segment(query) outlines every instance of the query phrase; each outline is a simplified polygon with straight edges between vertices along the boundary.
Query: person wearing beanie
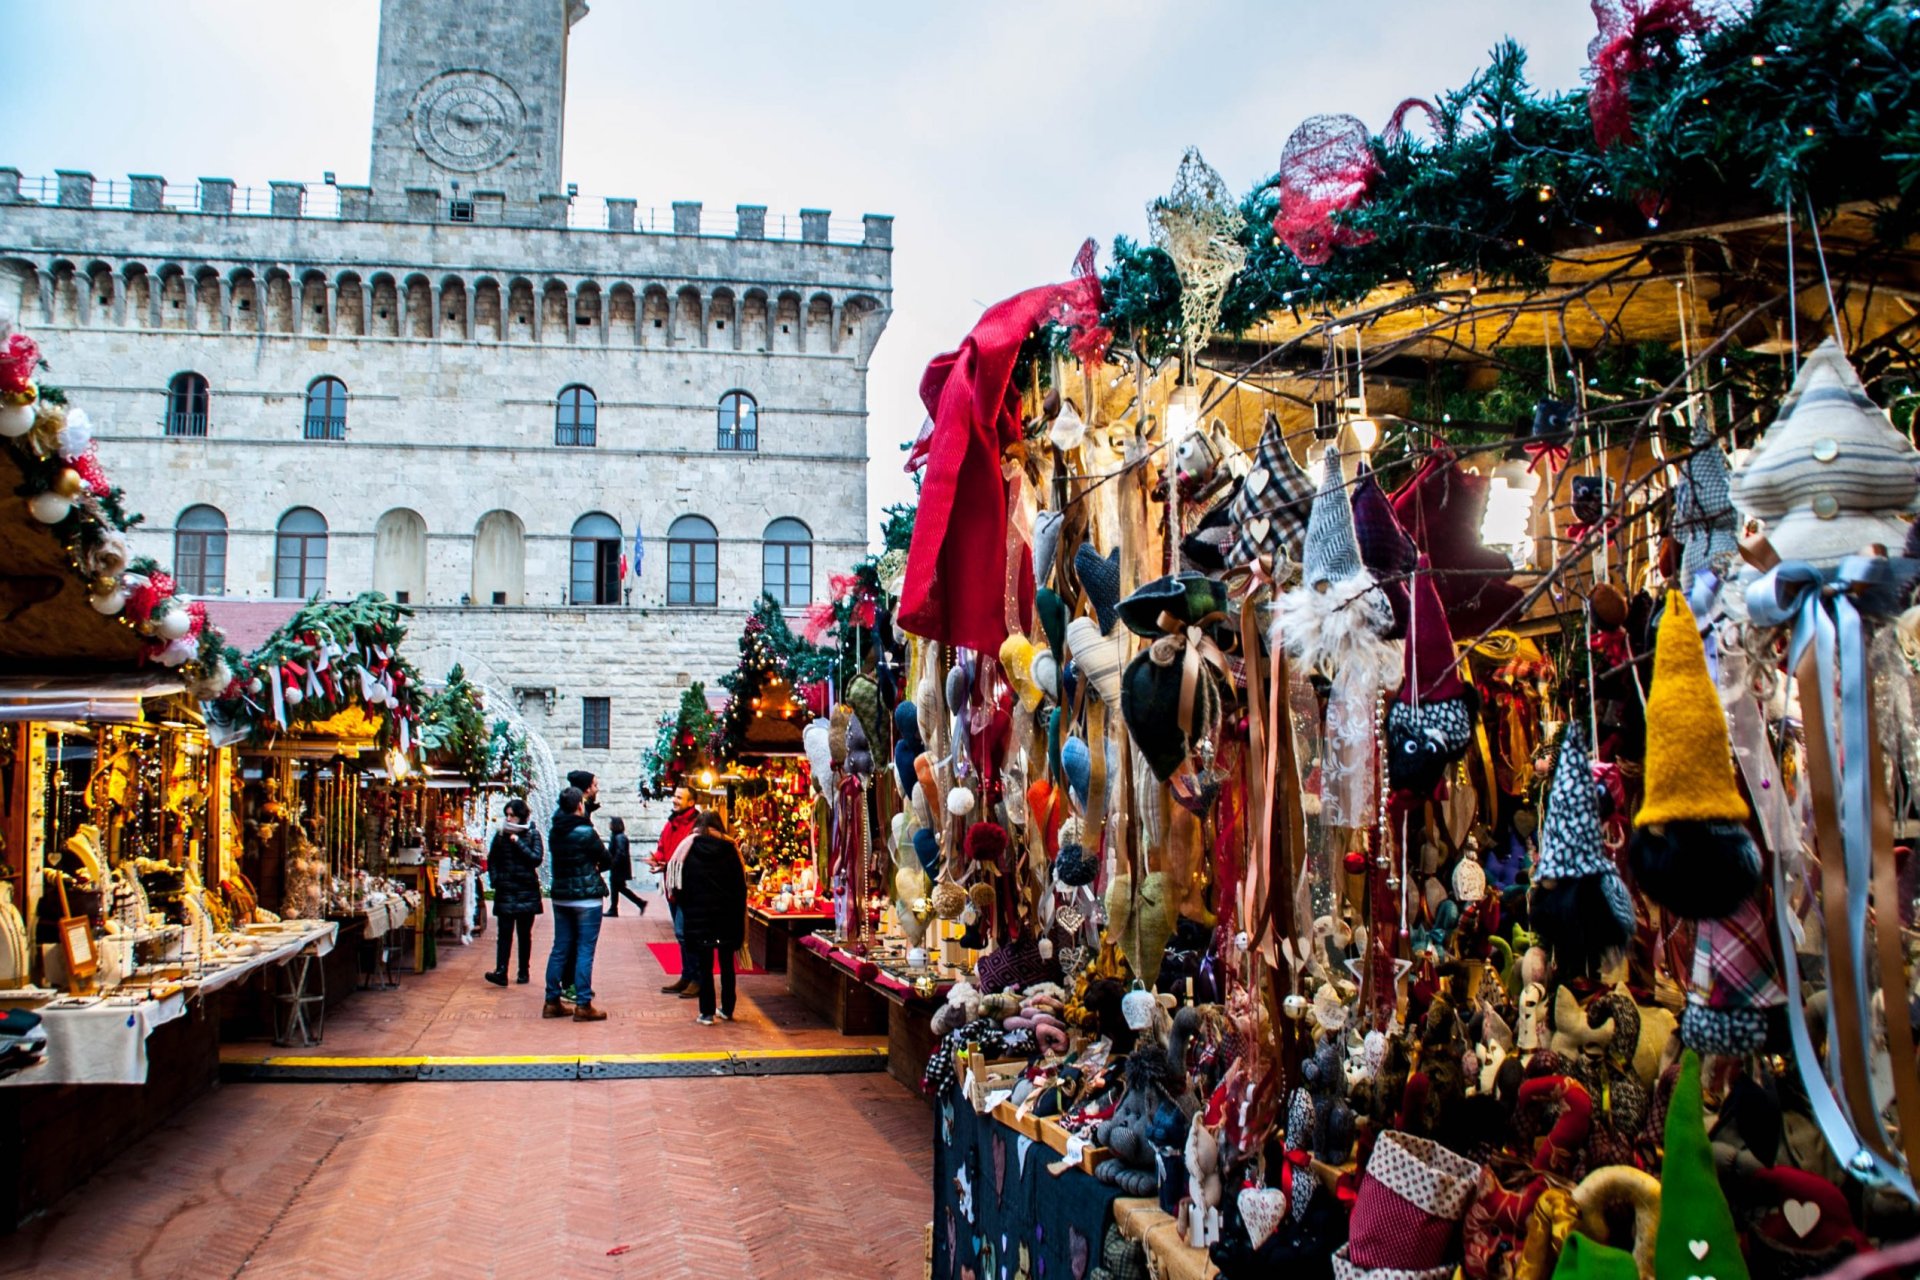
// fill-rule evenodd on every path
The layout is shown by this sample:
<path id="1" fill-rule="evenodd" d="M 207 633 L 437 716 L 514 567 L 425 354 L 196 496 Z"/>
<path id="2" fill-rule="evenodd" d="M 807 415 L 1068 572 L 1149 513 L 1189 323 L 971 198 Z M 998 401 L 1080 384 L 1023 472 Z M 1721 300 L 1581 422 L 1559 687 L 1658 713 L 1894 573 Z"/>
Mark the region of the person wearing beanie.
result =
<path id="1" fill-rule="evenodd" d="M 1447 767 L 1461 759 L 1471 742 L 1477 696 L 1459 677 L 1454 639 L 1426 557 L 1418 559 L 1412 586 L 1409 629 L 1405 647 L 1405 675 L 1387 719 L 1389 782 L 1396 788 L 1429 798 L 1445 775 Z"/>
<path id="2" fill-rule="evenodd" d="M 1596 788 L 1581 727 L 1571 724 L 1563 735 L 1549 789 L 1546 810 L 1541 826 L 1531 908 L 1532 926 L 1552 952 L 1562 978 L 1597 973 L 1611 955 L 1621 950 L 1632 935 L 1636 915 L 1627 889 L 1603 845 Z"/>
<path id="3" fill-rule="evenodd" d="M 1726 718 L 1709 672 L 1695 618 L 1681 592 L 1669 591 L 1656 639 L 1652 686 L 1648 696 L 1644 800 L 1637 814 L 1628 857 L 1638 888 L 1656 903 L 1684 919 L 1705 920 L 1727 917 L 1752 897 L 1760 882 L 1761 859 L 1745 825 L 1751 811 L 1737 788 Z"/>
<path id="4" fill-rule="evenodd" d="M 1658 1277 L 1712 1277 L 1716 1280 L 1750 1280 L 1730 1207 L 1720 1185 L 1705 1124 L 1700 1056 L 1690 1048 L 1683 1052 L 1679 1077 L 1667 1109 L 1661 1175 L 1661 1215 L 1655 1239 L 1654 1274 Z"/>

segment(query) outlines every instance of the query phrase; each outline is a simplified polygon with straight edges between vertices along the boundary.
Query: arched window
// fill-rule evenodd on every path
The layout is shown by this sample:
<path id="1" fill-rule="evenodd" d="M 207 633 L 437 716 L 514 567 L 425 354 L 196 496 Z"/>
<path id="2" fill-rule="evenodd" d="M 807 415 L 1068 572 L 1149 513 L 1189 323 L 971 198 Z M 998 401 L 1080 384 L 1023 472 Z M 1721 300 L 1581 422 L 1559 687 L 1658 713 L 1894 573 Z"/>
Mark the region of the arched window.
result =
<path id="1" fill-rule="evenodd" d="M 313 380 L 307 391 L 304 424 L 304 438 L 311 440 L 343 440 L 345 435 L 347 394 L 346 384 L 337 377 L 325 376 Z"/>
<path id="2" fill-rule="evenodd" d="M 523 522 L 512 511 L 496 510 L 485 514 L 477 524 L 474 537 L 472 579 L 470 602 L 475 605 L 521 605 L 524 599 L 525 548 Z"/>
<path id="3" fill-rule="evenodd" d="M 227 522 L 221 510 L 207 505 L 195 505 L 184 510 L 177 519 L 173 562 L 174 576 L 178 588 L 190 596 L 224 596 L 224 575 L 227 541 Z"/>
<path id="4" fill-rule="evenodd" d="M 373 589 L 388 596 L 399 604 L 424 603 L 427 569 L 427 531 L 424 519 L 412 509 L 396 508 L 386 512 L 376 522 L 375 533 Z"/>
<path id="5" fill-rule="evenodd" d="M 808 526 L 795 519 L 782 517 L 768 525 L 763 536 L 763 590 L 783 607 L 800 607 L 811 604 L 812 571 L 811 536 Z"/>
<path id="6" fill-rule="evenodd" d="M 207 436 L 210 394 L 209 384 L 204 376 L 194 372 L 183 372 L 175 375 L 169 382 L 164 433 L 169 436 Z"/>
<path id="7" fill-rule="evenodd" d="M 700 516 L 688 515 L 674 521 L 668 531 L 668 604 L 711 606 L 717 604 L 717 532 L 713 524 Z"/>
<path id="8" fill-rule="evenodd" d="M 591 513 L 580 518 L 573 525 L 572 536 L 570 603 L 577 605 L 611 605 L 619 602 L 622 535 L 619 524 L 603 513 Z"/>
<path id="9" fill-rule="evenodd" d="M 717 448 L 724 451 L 757 451 L 757 401 L 745 391 L 733 390 L 722 396 L 718 406 L 718 433 Z"/>
<path id="10" fill-rule="evenodd" d="M 282 517 L 277 530 L 275 561 L 275 596 L 286 599 L 310 599 L 325 590 L 328 529 L 325 518 L 312 508 L 300 507 L 289 511 Z"/>
<path id="11" fill-rule="evenodd" d="M 596 444 L 597 400 L 592 390 L 582 385 L 575 384 L 562 388 L 557 399 L 555 445 L 566 446 L 591 447 Z"/>

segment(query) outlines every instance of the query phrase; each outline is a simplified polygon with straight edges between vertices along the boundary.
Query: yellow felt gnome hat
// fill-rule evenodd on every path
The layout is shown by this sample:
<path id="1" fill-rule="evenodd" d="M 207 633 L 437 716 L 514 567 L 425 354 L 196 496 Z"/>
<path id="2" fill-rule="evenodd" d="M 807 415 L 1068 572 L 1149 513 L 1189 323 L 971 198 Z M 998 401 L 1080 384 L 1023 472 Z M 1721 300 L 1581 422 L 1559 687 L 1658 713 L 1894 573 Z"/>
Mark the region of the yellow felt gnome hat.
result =
<path id="1" fill-rule="evenodd" d="M 1678 821 L 1746 820 L 1750 812 L 1736 785 L 1726 716 L 1710 675 L 1695 618 L 1682 594 L 1670 590 L 1656 639 L 1653 680 L 1646 707 L 1645 799 L 1634 820 L 1639 827 Z"/>

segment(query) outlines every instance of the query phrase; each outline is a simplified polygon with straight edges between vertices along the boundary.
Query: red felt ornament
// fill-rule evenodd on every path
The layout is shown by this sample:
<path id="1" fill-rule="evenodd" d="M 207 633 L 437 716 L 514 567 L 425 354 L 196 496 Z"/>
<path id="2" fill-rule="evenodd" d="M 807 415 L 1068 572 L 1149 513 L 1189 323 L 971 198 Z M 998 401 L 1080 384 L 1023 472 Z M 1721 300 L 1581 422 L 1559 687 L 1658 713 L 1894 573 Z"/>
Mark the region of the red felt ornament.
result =
<path id="1" fill-rule="evenodd" d="M 1663 47 L 1682 37 L 1704 33 L 1714 25 L 1714 16 L 1700 11 L 1694 0 L 1590 0 L 1600 30 L 1588 47 L 1592 87 L 1589 94 L 1589 108 L 1597 141 L 1603 150 L 1633 135 L 1629 95 L 1632 78 L 1655 60 Z"/>
<path id="2" fill-rule="evenodd" d="M 31 385 L 40 357 L 40 351 L 33 339 L 22 333 L 13 333 L 0 348 L 0 394 L 20 394 Z"/>

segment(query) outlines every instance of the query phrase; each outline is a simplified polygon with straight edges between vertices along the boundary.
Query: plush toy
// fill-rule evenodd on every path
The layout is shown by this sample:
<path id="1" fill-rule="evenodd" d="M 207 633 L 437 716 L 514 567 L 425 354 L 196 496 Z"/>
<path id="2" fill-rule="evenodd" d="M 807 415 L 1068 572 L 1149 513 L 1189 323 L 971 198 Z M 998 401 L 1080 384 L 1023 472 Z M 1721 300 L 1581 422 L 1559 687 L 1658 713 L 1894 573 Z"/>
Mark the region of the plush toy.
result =
<path id="1" fill-rule="evenodd" d="M 1155 1128 L 1166 1124 L 1159 1114 L 1160 1104 L 1166 1101 L 1163 1086 L 1171 1073 L 1163 1046 L 1141 1042 L 1127 1058 L 1123 1076 L 1127 1090 L 1112 1117 L 1095 1127 L 1095 1144 L 1111 1149 L 1114 1154 L 1095 1168 L 1096 1177 L 1132 1196 L 1153 1195 L 1159 1186 L 1158 1155 L 1152 1135 Z"/>
<path id="2" fill-rule="evenodd" d="M 1519 964 L 1521 986 L 1518 1001 L 1518 1018 L 1515 1028 L 1516 1048 L 1524 1055 L 1548 1047 L 1548 1013 L 1546 981 L 1549 969 L 1545 951 L 1534 946 L 1524 953 Z"/>
<path id="3" fill-rule="evenodd" d="M 1548 1047 L 1573 1064 L 1592 1054 L 1602 1053 L 1614 1037 L 1614 1021 L 1610 1018 L 1597 1027 L 1589 1025 L 1588 1016 L 1570 986 L 1562 985 L 1557 991 L 1553 1005 L 1553 1026 Z"/>
<path id="4" fill-rule="evenodd" d="M 1343 1164 L 1352 1149 L 1354 1123 L 1353 1112 L 1347 1101 L 1348 1083 L 1339 1032 L 1333 1031 L 1322 1035 L 1316 1044 L 1314 1054 L 1302 1062 L 1300 1069 L 1306 1095 L 1311 1105 L 1307 1113 L 1312 1117 L 1312 1132 L 1300 1141 L 1318 1159 L 1327 1164 Z"/>
<path id="5" fill-rule="evenodd" d="M 1197 1117 L 1189 1124 L 1184 1156 L 1187 1173 L 1188 1219 L 1187 1241 L 1193 1248 L 1206 1248 L 1219 1239 L 1221 1224 L 1221 1206 L 1224 1196 L 1221 1174 L 1218 1135 Z"/>
<path id="6" fill-rule="evenodd" d="M 944 1036 L 978 1019 L 981 1015 L 982 1006 L 980 992 L 964 979 L 953 984 L 947 995 L 946 1003 L 936 1010 L 932 1020 L 932 1029 L 937 1036 Z"/>

